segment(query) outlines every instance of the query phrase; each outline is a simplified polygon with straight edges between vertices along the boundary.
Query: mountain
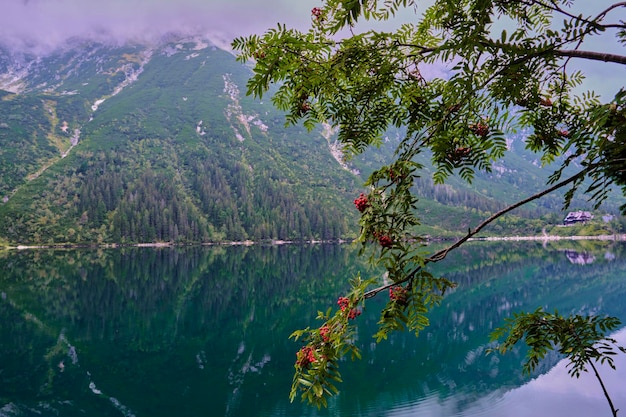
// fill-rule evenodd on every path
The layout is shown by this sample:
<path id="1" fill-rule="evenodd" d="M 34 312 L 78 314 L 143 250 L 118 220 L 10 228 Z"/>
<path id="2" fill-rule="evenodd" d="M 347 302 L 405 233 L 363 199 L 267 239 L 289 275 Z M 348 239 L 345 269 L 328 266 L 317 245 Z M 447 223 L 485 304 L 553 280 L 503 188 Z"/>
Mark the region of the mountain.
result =
<path id="1" fill-rule="evenodd" d="M 41 56 L 0 47 L 0 240 L 14 244 L 71 244 L 160 242 L 188 243 L 242 240 L 300 240 L 350 238 L 357 235 L 356 213 L 352 201 L 370 172 L 391 157 L 402 132 L 390 131 L 384 146 L 369 151 L 345 164 L 330 128 L 322 126 L 310 133 L 300 126 L 285 127 L 285 117 L 270 104 L 244 95 L 251 70 L 207 38 L 169 35 L 154 44 L 112 44 L 74 39 L 63 47 Z M 420 215 L 426 225 L 421 231 L 440 236 L 457 234 L 476 224 L 488 214 L 541 189 L 552 171 L 540 166 L 535 155 L 525 149 L 523 132 L 509 137 L 509 155 L 495 165 L 492 173 L 478 173 L 471 185 L 452 177 L 446 185 L 433 185 L 428 153 L 419 157 L 426 167 L 415 188 L 421 197 Z M 496 234 L 540 231 L 547 222 L 561 222 L 562 194 L 553 194 L 507 218 L 494 227 Z M 576 199 L 572 208 L 589 208 L 584 199 Z M 605 206 L 616 213 L 620 201 L 612 200 Z"/>
<path id="2" fill-rule="evenodd" d="M 254 239 L 331 239 L 347 236 L 355 229 L 345 214 L 362 181 L 340 165 L 334 157 L 329 137 L 321 131 L 309 133 L 300 127 L 284 128 L 284 117 L 270 105 L 242 95 L 251 70 L 237 62 L 231 54 L 200 38 L 167 39 L 157 45 L 131 45 L 115 46 L 75 40 L 69 47 L 42 58 L 0 51 L 0 69 L 4 70 L 0 107 L 0 197 L 0 236 L 13 243 L 153 242 L 158 241 L 193 242 Z"/>

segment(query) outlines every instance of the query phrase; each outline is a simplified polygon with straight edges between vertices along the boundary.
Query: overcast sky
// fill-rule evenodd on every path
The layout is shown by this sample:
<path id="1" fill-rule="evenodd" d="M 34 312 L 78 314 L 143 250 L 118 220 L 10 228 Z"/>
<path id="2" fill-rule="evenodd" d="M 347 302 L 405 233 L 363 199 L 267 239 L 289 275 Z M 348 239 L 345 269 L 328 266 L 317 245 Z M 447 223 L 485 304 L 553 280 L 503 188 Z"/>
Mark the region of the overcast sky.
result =
<path id="1" fill-rule="evenodd" d="M 47 49 L 61 43 L 70 37 L 89 35 L 96 38 L 121 40 L 146 38 L 172 31 L 212 34 L 214 38 L 218 35 L 225 40 L 224 47 L 236 36 L 261 33 L 280 22 L 305 31 L 310 23 L 312 8 L 320 5 L 322 0 L 0 0 L 0 42 L 38 49 Z M 625 65 L 580 62 L 582 69 L 594 79 L 589 87 L 602 93 L 605 86 L 614 93 L 616 83 L 623 86 L 626 78 L 626 69 Z M 576 13 L 595 14 L 614 1 L 610 0 L 580 0 L 573 4 Z M 611 36 L 604 40 L 583 46 L 593 49 L 624 53 L 624 46 L 619 46 Z M 626 7 L 612 11 L 609 20 L 613 22 L 626 18 Z M 405 13 L 404 19 L 414 19 L 413 14 Z M 423 0 L 421 4 L 433 1 Z"/>
<path id="2" fill-rule="evenodd" d="M 229 39 L 239 35 L 257 33 L 274 26 L 279 22 L 304 29 L 310 21 L 310 10 L 320 4 L 320 0 L 0 0 L 0 40 L 30 44 L 55 45 L 69 37 L 88 34 L 100 37 L 113 37 L 117 39 L 142 38 L 170 31 L 195 31 L 202 30 L 208 33 L 220 33 Z"/>
<path id="3" fill-rule="evenodd" d="M 223 33 L 228 40 L 236 36 L 262 32 L 280 22 L 301 29 L 306 29 L 311 20 L 311 8 L 321 5 L 322 0 L 0 0 L 0 39 L 53 45 L 73 36 L 88 34 L 101 37 L 112 36 L 118 39 L 142 37 L 173 31 L 185 31 L 196 32 L 200 29 L 208 33 Z M 597 13 L 614 0 L 579 0 L 574 7 L 575 11 L 592 14 Z M 611 20 L 615 21 L 626 18 L 626 7 L 612 13 Z M 400 15 L 406 20 L 415 20 L 412 11 Z M 434 0 L 420 0 L 421 10 Z"/>

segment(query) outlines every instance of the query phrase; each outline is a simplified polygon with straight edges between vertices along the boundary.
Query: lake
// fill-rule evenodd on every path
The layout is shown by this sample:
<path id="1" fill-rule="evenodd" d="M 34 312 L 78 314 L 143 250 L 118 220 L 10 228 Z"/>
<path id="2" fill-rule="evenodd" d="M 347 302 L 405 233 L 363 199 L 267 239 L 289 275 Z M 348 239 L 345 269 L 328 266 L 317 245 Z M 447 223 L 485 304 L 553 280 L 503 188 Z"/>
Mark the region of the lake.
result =
<path id="1" fill-rule="evenodd" d="M 297 344 L 287 338 L 293 330 L 316 324 L 316 312 L 333 305 L 346 288 L 346 280 L 360 271 L 364 277 L 379 276 L 381 271 L 369 269 L 352 245 L 304 245 L 0 251 L 0 416 L 148 416 L 536 416 L 611 416 L 597 382 L 588 375 L 572 380 L 558 355 L 548 357 L 533 376 L 522 375 L 523 348 L 505 355 L 486 355 L 490 332 L 514 312 L 535 310 L 539 306 L 562 313 L 607 314 L 626 319 L 626 246 L 620 242 L 550 242 L 473 242 L 452 253 L 432 270 L 460 284 L 430 315 L 431 325 L 418 337 L 401 332 L 378 344 L 373 343 L 378 308 L 385 302 L 374 298 L 357 321 L 363 360 L 343 362 L 341 394 L 330 401 L 329 408 L 320 410 L 288 399 Z M 600 369 L 617 408 L 626 409 L 626 359 L 620 354 L 616 371 L 604 367 Z M 626 345 L 626 329 L 613 335 Z"/>

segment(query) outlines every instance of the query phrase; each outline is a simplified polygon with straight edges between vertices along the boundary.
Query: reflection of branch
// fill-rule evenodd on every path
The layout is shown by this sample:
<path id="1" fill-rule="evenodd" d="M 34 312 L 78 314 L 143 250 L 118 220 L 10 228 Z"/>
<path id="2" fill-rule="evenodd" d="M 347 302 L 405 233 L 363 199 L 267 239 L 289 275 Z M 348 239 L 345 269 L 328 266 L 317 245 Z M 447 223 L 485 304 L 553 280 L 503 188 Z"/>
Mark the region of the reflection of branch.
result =
<path id="1" fill-rule="evenodd" d="M 424 264 L 418 267 L 409 273 L 401 280 L 387 284 L 383 286 L 367 291 L 364 295 L 364 299 L 372 298 L 380 292 L 395 286 L 409 281 L 414 278 L 424 265 L 441 261 L 446 257 L 449 252 L 459 247 L 466 242 L 472 237 L 478 233 L 485 227 L 500 217 L 509 212 L 532 201 L 540 198 L 550 193 L 571 183 L 581 179 L 595 169 L 599 165 L 595 164 L 591 164 L 580 172 L 554 185 L 525 199 L 511 205 L 495 213 L 479 224 L 476 228 L 468 230 L 467 234 L 450 246 L 435 253 L 431 256 L 424 259 Z"/>

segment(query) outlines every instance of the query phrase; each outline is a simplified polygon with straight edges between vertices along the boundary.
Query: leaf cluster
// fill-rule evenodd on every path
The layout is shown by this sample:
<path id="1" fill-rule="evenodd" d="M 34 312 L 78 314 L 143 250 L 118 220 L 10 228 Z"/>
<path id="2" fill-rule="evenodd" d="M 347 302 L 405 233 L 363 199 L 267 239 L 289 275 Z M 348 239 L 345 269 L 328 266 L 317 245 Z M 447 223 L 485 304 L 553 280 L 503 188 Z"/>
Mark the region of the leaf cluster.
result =
<path id="1" fill-rule="evenodd" d="M 626 349 L 618 345 L 616 340 L 605 335 L 611 331 L 616 330 L 621 323 L 616 317 L 581 316 L 577 315 L 564 317 L 556 313 L 547 313 L 540 308 L 531 313 L 517 313 L 511 318 L 506 319 L 505 325 L 495 330 L 492 334 L 493 341 L 504 338 L 497 348 L 500 353 L 504 353 L 510 350 L 522 340 L 529 348 L 523 368 L 526 373 L 531 373 L 550 350 L 556 350 L 569 360 L 568 371 L 570 375 L 578 378 L 582 372 L 588 372 L 587 367 L 594 362 L 605 363 L 615 369 L 613 357 L 619 352 L 626 353 Z"/>
<path id="2" fill-rule="evenodd" d="M 359 315 L 365 289 L 373 282 L 369 280 L 363 280 L 358 276 L 351 281 L 351 290 L 346 297 L 340 297 L 338 301 L 339 308 L 334 311 L 330 308 L 324 312 L 318 312 L 317 319 L 325 322 L 318 328 L 307 328 L 293 332 L 290 337 L 295 340 L 301 340 L 305 343 L 296 356 L 295 369 L 290 396 L 291 402 L 300 394 L 302 400 L 319 407 L 327 405 L 327 398 L 339 392 L 335 384 L 342 381 L 339 369 L 339 361 L 348 354 L 354 359 L 361 359 L 360 351 L 356 344 L 356 328 L 352 321 Z"/>
<path id="3" fill-rule="evenodd" d="M 418 2 L 404 0 L 325 0 L 322 7 L 311 10 L 311 28 L 305 33 L 279 26 L 262 35 L 236 39 L 233 45 L 243 63 L 254 59 L 253 75 L 248 84 L 248 93 L 258 96 L 274 90 L 273 103 L 287 112 L 287 124 L 303 123 L 308 129 L 321 122 L 338 129 L 338 139 L 348 157 L 380 143 L 390 128 L 402 128 L 404 135 L 391 162 L 372 173 L 366 184 L 369 190 L 354 201 L 360 216 L 362 253 L 369 252 L 371 261 L 386 268 L 383 286 L 362 293 L 350 302 L 362 302 L 386 290 L 395 289 L 406 295 L 399 297 L 395 294 L 382 310 L 376 340 L 385 339 L 391 331 L 408 329 L 418 334 L 428 323 L 426 314 L 454 284 L 423 270 L 427 263 L 440 261 L 487 225 L 513 209 L 569 185 L 564 202 L 567 206 L 586 177 L 592 182 L 586 191 L 597 205 L 604 200 L 612 182 L 626 187 L 624 172 L 624 94 L 620 91 L 612 103 L 603 104 L 594 92 L 576 93 L 583 83 L 584 75 L 567 67 L 571 59 L 603 60 L 626 65 L 626 56 L 580 50 L 585 40 L 613 31 L 622 42 L 626 24 L 608 21 L 623 3 L 617 3 L 591 16 L 575 13 L 572 1 L 438 0 L 427 7 L 414 23 L 401 25 L 393 32 L 359 30 L 360 20 L 391 20 L 400 9 L 419 6 Z M 442 183 L 455 174 L 470 182 L 478 171 L 489 172 L 508 149 L 506 135 L 517 130 L 530 132 L 524 144 L 547 165 L 560 161 L 544 190 L 491 215 L 449 248 L 428 256 L 415 229 L 420 224 L 415 181 L 426 170 L 416 159 L 421 155 L 431 155 L 433 182 Z M 497 334 L 513 333 L 501 349 L 506 350 L 523 337 L 532 347 L 527 369 L 532 369 L 555 344 L 573 359 L 572 373 L 577 376 L 590 359 L 611 363 L 611 342 L 602 332 L 616 327 L 615 319 L 551 317 L 539 310 L 532 315 L 520 315 Z M 305 398 L 316 403 L 326 393 L 323 372 L 312 366 L 295 374 L 308 376 L 293 386 L 305 386 Z M 317 331 L 306 330 L 311 342 L 317 351 Z M 562 180 L 566 168 L 576 166 L 579 172 Z M 338 326 L 338 334 L 344 335 L 344 327 Z M 342 345 L 350 346 L 342 335 Z"/>
<path id="4" fill-rule="evenodd" d="M 447 289 L 455 287 L 453 283 L 443 278 L 436 277 L 421 268 L 412 278 L 406 286 L 394 286 L 389 289 L 389 300 L 381 312 L 378 331 L 374 336 L 377 342 L 388 338 L 388 335 L 394 331 L 402 331 L 407 330 L 413 332 L 416 336 L 431 323 L 427 315 L 429 311 L 440 303 Z"/>
<path id="5" fill-rule="evenodd" d="M 370 31 L 355 34 L 358 19 L 388 20 L 400 9 L 417 5 L 413 1 L 327 0 L 322 8 L 313 9 L 311 30 L 305 33 L 279 26 L 263 35 L 236 39 L 233 44 L 243 62 L 255 58 L 254 74 L 249 83 L 249 93 L 261 96 L 275 83 L 274 104 L 288 112 L 287 121 L 290 125 L 301 121 L 310 129 L 316 122 L 325 122 L 339 128 L 339 138 L 348 153 L 358 153 L 379 142 L 387 128 L 403 126 L 407 133 L 397 152 L 408 161 L 425 148 L 432 151 L 436 182 L 442 182 L 454 172 L 471 182 L 475 170 L 490 170 L 493 161 L 502 157 L 507 148 L 505 134 L 515 128 L 532 128 L 527 147 L 541 154 L 543 163 L 552 163 L 557 156 L 570 152 L 566 165 L 577 158 L 588 165 L 593 164 L 593 149 L 599 137 L 605 136 L 611 128 L 601 124 L 590 124 L 591 113 L 599 104 L 597 96 L 590 94 L 577 95 L 572 92 L 584 81 L 583 73 L 568 70 L 567 65 L 572 57 L 599 59 L 595 54 L 577 51 L 583 41 L 615 28 L 623 32 L 623 24 L 604 23 L 607 17 L 619 4 L 594 16 L 574 15 L 567 1 L 557 2 L 463 1 L 439 0 L 426 9 L 417 23 L 404 25 L 394 32 Z M 507 31 L 496 24 L 508 20 Z M 601 201 L 604 194 L 591 196 Z M 621 63 L 622 56 L 611 57 Z M 351 35 L 342 37 L 345 28 Z M 562 172 L 557 170 L 554 181 Z"/>

